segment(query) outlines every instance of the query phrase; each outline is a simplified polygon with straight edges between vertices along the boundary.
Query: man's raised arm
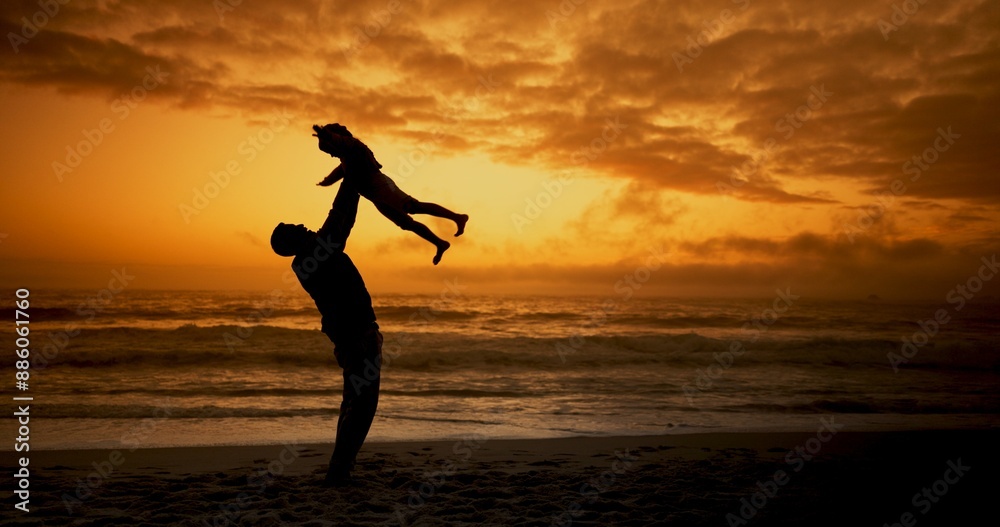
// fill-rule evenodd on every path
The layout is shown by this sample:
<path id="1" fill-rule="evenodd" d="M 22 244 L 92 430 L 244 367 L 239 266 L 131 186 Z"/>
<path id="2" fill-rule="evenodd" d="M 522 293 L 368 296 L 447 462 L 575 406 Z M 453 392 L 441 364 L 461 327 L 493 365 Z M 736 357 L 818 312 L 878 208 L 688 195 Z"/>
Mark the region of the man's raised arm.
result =
<path id="1" fill-rule="evenodd" d="M 331 209 L 326 220 L 317 233 L 321 238 L 325 239 L 327 243 L 336 244 L 343 250 L 344 247 L 356 220 L 357 210 L 360 197 L 353 185 L 345 178 L 341 183 Z"/>

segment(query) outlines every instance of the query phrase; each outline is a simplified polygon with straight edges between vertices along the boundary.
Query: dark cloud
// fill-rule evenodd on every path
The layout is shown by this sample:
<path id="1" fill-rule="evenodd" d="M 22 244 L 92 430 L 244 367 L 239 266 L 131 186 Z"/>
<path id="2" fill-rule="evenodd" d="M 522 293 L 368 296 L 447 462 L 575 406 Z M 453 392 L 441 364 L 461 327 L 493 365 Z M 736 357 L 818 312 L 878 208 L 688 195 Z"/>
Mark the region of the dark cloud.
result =
<path id="1" fill-rule="evenodd" d="M 0 71 L 0 81 L 36 87 L 53 87 L 64 93 L 95 93 L 110 99 L 126 94 L 152 75 L 157 78 L 156 87 L 148 93 L 150 97 L 169 98 L 185 103 L 197 90 L 197 79 L 206 75 L 206 70 L 185 58 L 167 56 L 145 51 L 113 39 L 92 38 L 59 31 L 45 30 L 26 44 L 20 45 L 18 53 L 5 53 L 1 56 L 4 67 Z M 0 32 L 21 31 L 16 24 L 0 20 Z M 225 66 L 217 65 L 218 70 L 225 71 Z M 147 81 L 147 88 L 155 83 Z"/>
<path id="2" fill-rule="evenodd" d="M 802 233 L 783 241 L 746 237 L 713 238 L 703 242 L 653 246 L 654 250 L 638 251 L 616 263 L 597 265 L 513 264 L 484 267 L 449 267 L 449 276 L 481 292 L 491 292 L 497 283 L 507 290 L 528 290 L 540 294 L 571 290 L 583 294 L 597 294 L 619 299 L 624 278 L 643 267 L 642 276 L 650 276 L 641 293 L 677 296 L 766 296 L 781 288 L 806 297 L 864 298 L 872 292 L 887 298 L 943 299 L 957 277 L 965 276 L 979 268 L 981 257 L 996 253 L 997 241 L 976 251 L 949 251 L 936 242 L 925 238 L 890 242 L 862 240 L 853 244 L 831 237 L 810 233 Z M 406 271 L 413 280 L 431 283 L 441 278 L 439 274 L 425 268 L 414 268 Z M 893 270 L 889 273 L 872 273 L 872 267 Z M 651 259 L 655 253 L 660 259 Z"/>

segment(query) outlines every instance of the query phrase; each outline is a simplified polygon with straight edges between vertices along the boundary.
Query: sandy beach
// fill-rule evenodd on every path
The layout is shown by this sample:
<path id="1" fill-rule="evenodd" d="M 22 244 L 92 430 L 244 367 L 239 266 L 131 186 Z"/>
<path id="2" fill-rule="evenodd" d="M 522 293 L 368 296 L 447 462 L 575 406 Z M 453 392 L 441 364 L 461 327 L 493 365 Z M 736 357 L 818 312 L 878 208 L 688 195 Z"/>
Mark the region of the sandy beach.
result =
<path id="1" fill-rule="evenodd" d="M 5 525 L 305 525 L 960 525 L 978 512 L 989 512 L 996 485 L 998 431 L 851 432 L 838 429 L 836 421 L 821 421 L 815 433 L 734 433 L 515 440 L 469 437 L 453 441 L 368 443 L 360 454 L 354 486 L 345 489 L 319 487 L 332 446 L 311 444 L 231 447 L 46 451 L 31 453 L 30 512 L 25 514 L 7 505 Z M 13 453 L 4 453 L 4 466 L 14 467 Z"/>

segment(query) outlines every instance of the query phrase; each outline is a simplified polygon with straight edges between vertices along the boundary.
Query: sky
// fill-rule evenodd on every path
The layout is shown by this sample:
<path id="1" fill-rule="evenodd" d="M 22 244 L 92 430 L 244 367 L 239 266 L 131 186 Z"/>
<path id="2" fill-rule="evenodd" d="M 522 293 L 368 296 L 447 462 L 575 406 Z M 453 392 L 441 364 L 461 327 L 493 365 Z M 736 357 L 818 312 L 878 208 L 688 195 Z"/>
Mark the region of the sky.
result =
<path id="1" fill-rule="evenodd" d="M 317 149 L 310 125 L 341 122 L 372 149 L 387 174 L 410 195 L 472 216 L 465 236 L 453 238 L 454 225 L 443 219 L 416 217 L 454 244 L 438 267 L 431 264 L 434 246 L 392 224 L 364 200 L 347 250 L 373 292 L 439 292 L 456 283 L 477 293 L 702 296 L 773 296 L 776 287 L 816 297 L 942 299 L 998 251 L 1000 148 L 1000 3 L 984 1 L 795 1 L 733 0 L 667 2 L 578 0 L 287 2 L 259 0 L 103 1 L 5 1 L 0 7 L 0 118 L 3 191 L 0 195 L 0 284 L 10 287 L 101 288 L 122 271 L 135 276 L 130 288 L 268 290 L 281 286 L 290 261 L 272 254 L 266 240 L 279 220 L 319 228 L 336 190 L 315 186 L 338 162 Z"/>

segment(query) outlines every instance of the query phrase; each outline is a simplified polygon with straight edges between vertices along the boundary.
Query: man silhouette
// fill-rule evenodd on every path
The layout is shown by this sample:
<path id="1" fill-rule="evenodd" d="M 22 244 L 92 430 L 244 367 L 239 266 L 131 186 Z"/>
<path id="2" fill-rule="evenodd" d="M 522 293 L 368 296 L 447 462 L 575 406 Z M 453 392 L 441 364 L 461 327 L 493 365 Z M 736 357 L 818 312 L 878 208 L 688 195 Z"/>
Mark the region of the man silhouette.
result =
<path id="1" fill-rule="evenodd" d="M 343 372 L 344 385 L 335 445 L 325 481 L 326 485 L 339 486 L 349 484 L 356 457 L 368 433 L 377 408 L 380 376 L 382 337 L 378 327 L 370 296 L 358 270 L 343 250 L 356 218 L 359 194 L 347 181 L 343 181 L 324 225 L 315 233 L 302 225 L 278 224 L 273 231 L 270 242 L 275 254 L 293 258 L 292 268 L 301 284 L 315 302 L 322 316 L 322 330 L 335 345 L 334 354 Z"/>

